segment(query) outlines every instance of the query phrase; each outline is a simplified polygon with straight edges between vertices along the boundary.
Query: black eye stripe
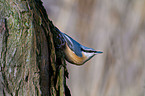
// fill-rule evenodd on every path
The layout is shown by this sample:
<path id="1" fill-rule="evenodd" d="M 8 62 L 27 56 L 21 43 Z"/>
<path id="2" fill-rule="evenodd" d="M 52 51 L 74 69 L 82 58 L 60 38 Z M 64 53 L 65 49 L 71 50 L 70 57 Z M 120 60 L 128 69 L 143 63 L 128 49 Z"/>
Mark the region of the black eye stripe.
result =
<path id="1" fill-rule="evenodd" d="M 96 53 L 98 51 L 87 50 L 83 50 L 85 49 L 81 48 L 82 51 L 87 52 L 92 52 Z"/>

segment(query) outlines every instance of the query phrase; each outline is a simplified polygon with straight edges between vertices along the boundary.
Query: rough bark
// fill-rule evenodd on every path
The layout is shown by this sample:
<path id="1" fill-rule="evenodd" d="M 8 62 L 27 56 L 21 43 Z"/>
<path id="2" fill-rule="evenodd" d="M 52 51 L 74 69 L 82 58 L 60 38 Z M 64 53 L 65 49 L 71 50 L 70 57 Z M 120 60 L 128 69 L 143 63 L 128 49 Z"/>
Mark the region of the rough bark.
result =
<path id="1" fill-rule="evenodd" d="M 1 0 L 0 3 L 0 59 L 0 93 L 4 96 L 41 96 L 39 95 L 46 96 L 67 96 L 71 95 L 66 85 L 66 80 L 67 72 L 66 65 L 64 61 L 62 51 L 55 47 L 59 45 L 59 39 L 61 38 L 57 38 L 58 33 L 55 29 L 55 27 L 50 20 L 49 20 L 45 10 L 42 5 L 42 2 L 39 0 L 25 0 L 27 1 L 19 0 L 14 1 L 6 0 Z"/>

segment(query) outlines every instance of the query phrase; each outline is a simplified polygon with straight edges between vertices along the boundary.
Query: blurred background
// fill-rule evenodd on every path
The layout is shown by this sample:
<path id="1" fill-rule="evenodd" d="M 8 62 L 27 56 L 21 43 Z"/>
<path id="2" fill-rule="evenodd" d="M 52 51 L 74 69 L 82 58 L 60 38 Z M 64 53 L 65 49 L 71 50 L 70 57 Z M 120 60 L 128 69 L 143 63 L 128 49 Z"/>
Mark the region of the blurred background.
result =
<path id="1" fill-rule="evenodd" d="M 69 79 L 67 79 L 67 83 L 71 91 L 72 96 L 145 96 L 145 0 L 42 0 L 44 6 L 47 11 L 49 17 L 53 22 L 61 31 L 66 33 L 80 43 L 84 45 L 104 52 L 103 54 L 97 55 L 85 64 L 81 66 L 77 66 L 67 63 L 68 70 L 69 74 Z"/>

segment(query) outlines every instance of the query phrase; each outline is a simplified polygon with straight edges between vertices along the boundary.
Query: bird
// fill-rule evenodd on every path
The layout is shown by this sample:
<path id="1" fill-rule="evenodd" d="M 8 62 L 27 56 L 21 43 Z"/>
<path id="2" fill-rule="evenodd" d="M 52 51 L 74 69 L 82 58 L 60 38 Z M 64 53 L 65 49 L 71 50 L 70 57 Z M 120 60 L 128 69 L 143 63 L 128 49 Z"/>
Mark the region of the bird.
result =
<path id="1" fill-rule="evenodd" d="M 85 63 L 97 54 L 100 54 L 104 52 L 100 51 L 97 51 L 92 48 L 89 48 L 82 45 L 75 40 L 71 38 L 71 37 L 66 34 L 62 32 L 57 28 L 56 28 L 59 33 L 60 31 L 60 33 L 62 36 L 65 42 L 65 45 L 62 50 L 63 50 L 64 56 L 67 61 L 72 64 L 77 65 L 83 65 Z"/>

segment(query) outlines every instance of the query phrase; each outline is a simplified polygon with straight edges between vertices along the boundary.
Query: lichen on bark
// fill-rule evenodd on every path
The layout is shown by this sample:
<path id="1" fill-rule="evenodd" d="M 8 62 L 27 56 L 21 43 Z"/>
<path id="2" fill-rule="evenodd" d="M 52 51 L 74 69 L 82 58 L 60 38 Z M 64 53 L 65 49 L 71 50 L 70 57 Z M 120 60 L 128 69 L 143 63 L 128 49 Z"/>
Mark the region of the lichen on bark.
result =
<path id="1" fill-rule="evenodd" d="M 14 96 L 12 95 L 19 96 L 41 96 L 39 95 L 46 96 L 69 96 L 70 94 L 69 95 L 65 94 L 65 88 L 67 88 L 66 83 L 66 72 L 67 74 L 66 64 L 65 64 L 61 50 L 56 50 L 54 42 L 56 32 L 55 27 L 52 23 L 48 18 L 47 14 L 40 0 L 12 0 L 14 1 L 6 0 L 1 0 L 0 3 L 0 17 L 2 20 L 2 24 L 4 24 L 4 26 L 3 30 L 0 34 L 0 46 L 1 44 L 0 51 L 0 65 L 1 69 L 0 76 L 1 77 L 0 82 L 0 93 L 7 96 L 9 95 Z M 62 55 L 62 56 L 58 56 L 58 55 Z"/>

